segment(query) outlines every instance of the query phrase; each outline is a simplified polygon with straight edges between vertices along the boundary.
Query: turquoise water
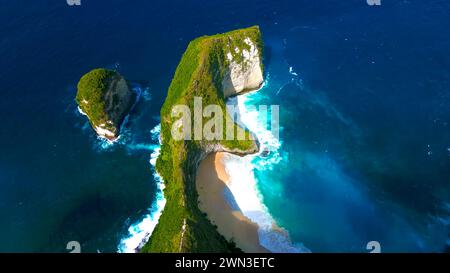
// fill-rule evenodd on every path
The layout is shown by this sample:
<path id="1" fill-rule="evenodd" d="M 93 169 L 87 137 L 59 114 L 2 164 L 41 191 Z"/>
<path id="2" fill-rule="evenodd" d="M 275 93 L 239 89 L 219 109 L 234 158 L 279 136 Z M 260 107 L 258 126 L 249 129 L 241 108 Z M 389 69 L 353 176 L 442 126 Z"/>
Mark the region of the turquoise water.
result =
<path id="1" fill-rule="evenodd" d="M 370 7 L 363 0 L 295 1 L 174 1 L 161 3 L 139 0 L 82 1 L 81 7 L 68 7 L 64 1 L 43 0 L 38 2 L 10 1 L 3 3 L 0 12 L 0 47 L 1 115 L 0 142 L 0 251 L 29 252 L 65 252 L 67 241 L 80 241 L 83 252 L 116 252 L 126 239 L 144 236 L 152 227 L 162 206 L 160 192 L 161 184 L 151 165 L 158 148 L 157 131 L 159 112 L 175 69 L 189 41 L 196 37 L 258 24 L 264 35 L 267 84 L 262 91 L 248 96 L 246 104 L 280 105 L 280 146 L 272 147 L 267 158 L 253 158 L 250 168 L 266 212 L 289 233 L 293 245 L 306 247 L 313 252 L 366 252 L 367 241 L 380 241 L 382 251 L 444 251 L 448 246 L 450 207 L 450 64 L 448 28 L 450 24 L 450 5 L 445 1 L 382 1 L 381 7 Z M 95 67 L 115 68 L 133 83 L 134 89 L 141 92 L 141 98 L 131 113 L 119 143 L 112 145 L 98 140 L 75 104 L 76 84 L 81 75 Z"/>
<path id="2" fill-rule="evenodd" d="M 273 156 L 282 158 L 281 162 L 255 169 L 259 189 L 268 210 L 280 225 L 288 230 L 294 243 L 299 241 L 312 251 L 339 252 L 365 252 L 368 241 L 379 241 L 383 252 L 412 251 L 444 251 L 449 232 L 449 163 L 448 145 L 449 133 L 448 122 L 450 115 L 448 84 L 448 59 L 438 47 L 448 44 L 448 38 L 442 37 L 445 18 L 429 19 L 430 13 L 441 12 L 438 6 L 427 6 L 424 12 L 407 12 L 419 7 L 404 3 L 396 8 L 410 10 L 401 15 L 392 10 L 383 10 L 375 15 L 358 11 L 316 22 L 292 26 L 279 38 L 266 37 L 266 45 L 270 54 L 268 69 L 269 79 L 268 86 L 251 100 L 253 104 L 280 104 L 281 146 Z M 418 16 L 423 24 L 410 26 L 409 16 Z M 401 17 L 397 21 L 388 15 Z"/>

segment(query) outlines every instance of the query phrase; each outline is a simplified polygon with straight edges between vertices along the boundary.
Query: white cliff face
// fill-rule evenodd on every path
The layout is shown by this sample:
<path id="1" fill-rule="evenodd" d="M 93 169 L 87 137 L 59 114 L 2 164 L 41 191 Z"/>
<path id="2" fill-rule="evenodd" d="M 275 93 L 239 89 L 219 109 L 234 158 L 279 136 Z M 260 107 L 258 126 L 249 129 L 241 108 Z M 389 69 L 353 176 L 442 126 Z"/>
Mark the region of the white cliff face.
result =
<path id="1" fill-rule="evenodd" d="M 237 63 L 233 58 L 233 54 L 231 52 L 227 53 L 227 58 L 230 63 L 229 70 L 226 72 L 222 81 L 224 96 L 227 97 L 239 94 L 244 91 L 257 89 L 263 84 L 263 73 L 261 67 L 261 62 L 260 53 L 258 49 L 250 39 L 247 38 L 243 41 L 251 48 L 248 50 L 243 48 L 242 52 L 237 48 L 235 48 L 235 53 L 242 54 L 243 60 L 241 63 Z"/>
<path id="2" fill-rule="evenodd" d="M 115 141 L 119 136 L 120 131 L 120 127 L 125 117 L 129 112 L 133 105 L 135 101 L 135 96 L 133 92 L 129 87 L 126 81 L 122 76 L 118 79 L 112 82 L 104 96 L 105 106 L 105 110 L 108 115 L 109 120 L 108 120 L 101 124 L 94 124 L 93 126 L 98 136 L 105 138 L 111 141 Z M 81 103 L 89 103 L 84 101 Z"/>

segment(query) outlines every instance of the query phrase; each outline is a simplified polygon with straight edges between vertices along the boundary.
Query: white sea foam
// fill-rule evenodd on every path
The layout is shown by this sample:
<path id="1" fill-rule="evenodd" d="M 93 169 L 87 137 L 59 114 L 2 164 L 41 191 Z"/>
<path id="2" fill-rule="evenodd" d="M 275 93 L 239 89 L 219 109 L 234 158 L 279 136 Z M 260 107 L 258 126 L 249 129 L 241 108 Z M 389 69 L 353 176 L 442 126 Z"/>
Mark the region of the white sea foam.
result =
<path id="1" fill-rule="evenodd" d="M 299 76 L 297 75 L 299 74 L 294 71 L 292 66 L 290 67 L 289 68 L 289 73 L 294 76 Z"/>
<path id="2" fill-rule="evenodd" d="M 87 114 L 83 111 L 82 110 L 78 105 L 77 109 L 78 107 L 78 112 L 82 115 L 87 116 Z"/>
<path id="3" fill-rule="evenodd" d="M 134 83 L 131 89 L 136 94 L 136 98 L 129 112 L 125 117 L 120 127 L 120 134 L 115 140 L 111 140 L 99 135 L 96 135 L 98 142 L 97 148 L 100 150 L 107 150 L 111 148 L 116 144 L 120 144 L 124 145 L 130 137 L 131 131 L 127 129 L 127 125 L 129 121 L 130 114 L 136 106 L 140 100 L 143 93 L 148 92 L 148 88 L 143 90 L 141 86 Z M 79 112 L 84 115 L 86 115 L 82 110 L 78 107 Z M 148 97 L 151 99 L 151 96 Z"/>
<path id="4" fill-rule="evenodd" d="M 257 98 L 258 93 L 250 93 L 232 98 L 228 101 L 228 105 L 237 105 L 239 110 L 239 116 L 237 122 L 243 125 L 255 134 L 260 144 L 260 153 L 255 155 L 250 155 L 243 157 L 230 154 L 225 155 L 224 160 L 225 169 L 230 178 L 229 187 L 237 204 L 244 215 L 259 226 L 258 232 L 261 245 L 272 252 L 280 252 L 284 253 L 295 252 L 308 252 L 310 251 L 301 244 L 292 245 L 287 232 L 277 226 L 276 222 L 270 214 L 263 202 L 263 197 L 258 189 L 258 181 L 255 175 L 256 170 L 262 171 L 266 170 L 270 170 L 283 159 L 279 152 L 282 142 L 273 135 L 266 125 L 271 123 L 265 121 L 266 117 L 260 114 L 256 107 L 249 107 L 253 99 Z M 263 156 L 262 153 L 268 154 Z"/>
<path id="5" fill-rule="evenodd" d="M 114 145 L 116 143 L 118 143 L 121 137 L 120 134 L 118 138 L 114 140 L 110 140 L 102 136 L 98 135 L 96 135 L 97 140 L 99 140 L 97 147 L 99 150 L 104 150 L 108 149 Z M 80 114 L 87 117 L 87 114 L 78 106 L 77 105 L 77 109 Z M 88 120 L 83 127 L 82 126 L 83 130 L 88 130 L 86 129 L 90 128 Z"/>
<path id="6" fill-rule="evenodd" d="M 128 235 L 121 240 L 118 246 L 118 252 L 127 253 L 133 253 L 138 251 L 147 242 L 159 220 L 166 202 L 163 194 L 164 184 L 162 179 L 156 171 L 153 173 L 157 188 L 155 201 L 148 210 L 146 215 L 140 220 L 132 224 L 128 229 Z M 126 145 L 126 149 L 131 151 L 138 150 L 147 150 L 151 152 L 150 157 L 150 164 L 154 167 L 157 159 L 160 153 L 161 144 L 159 140 L 160 132 L 160 125 L 158 125 L 150 131 L 152 139 L 154 143 L 128 143 L 131 132 L 129 128 L 125 128 L 129 120 L 129 113 L 123 121 L 120 129 L 121 133 L 119 137 L 113 141 L 97 136 L 98 141 L 95 146 L 100 150 L 106 150 L 112 148 L 117 144 Z M 136 100 L 131 108 L 130 112 L 133 110 L 142 97 L 144 101 L 148 101 L 152 98 L 148 88 L 143 89 L 140 85 L 134 84 L 131 89 L 136 93 Z M 87 115 L 78 106 L 78 112 L 82 115 Z M 88 122 L 86 122 L 86 128 L 90 127 Z"/>
<path id="7" fill-rule="evenodd" d="M 150 101 L 152 99 L 152 95 L 151 95 L 149 87 L 148 87 L 144 89 L 141 95 L 145 102 L 146 101 Z"/>
<path id="8" fill-rule="evenodd" d="M 251 102 L 258 94 L 254 92 L 231 98 L 228 103 L 237 105 L 239 110 L 238 123 L 245 126 L 256 135 L 260 143 L 260 153 L 243 157 L 230 154 L 225 155 L 225 168 L 230 178 L 230 183 L 229 187 L 239 207 L 245 216 L 259 225 L 258 231 L 261 245 L 273 252 L 310 252 L 301 244 L 292 245 L 287 232 L 277 227 L 276 223 L 263 202 L 263 198 L 258 189 L 255 174 L 255 170 L 270 170 L 283 159 L 279 152 L 282 142 L 273 136 L 271 131 L 267 129 L 263 121 L 264 117 L 258 114 L 257 109 L 248 107 Z M 128 230 L 128 236 L 122 239 L 118 247 L 118 252 L 129 253 L 137 252 L 149 239 L 158 221 L 166 202 L 163 193 L 164 184 L 162 179 L 155 171 L 154 175 L 158 188 L 156 199 L 143 219 L 131 225 Z M 148 149 L 152 150 L 150 162 L 154 167 L 160 152 L 160 145 L 153 145 L 137 144 L 135 149 Z M 151 131 L 153 140 L 158 141 L 160 132 L 160 124 Z M 268 156 L 262 156 L 261 152 L 269 152 Z"/>
<path id="9" fill-rule="evenodd" d="M 128 236 L 122 239 L 118 247 L 118 252 L 125 253 L 134 253 L 140 250 L 148 240 L 157 224 L 167 200 L 163 196 L 164 183 L 160 175 L 155 171 L 153 175 L 157 184 L 157 192 L 155 200 L 148 212 L 143 218 L 143 219 L 131 225 L 128 230 Z M 160 145 L 151 146 L 152 150 L 150 160 L 150 164 L 154 167 L 157 159 L 160 153 Z M 160 125 L 158 125 L 151 130 L 152 139 L 159 140 L 160 129 Z"/>

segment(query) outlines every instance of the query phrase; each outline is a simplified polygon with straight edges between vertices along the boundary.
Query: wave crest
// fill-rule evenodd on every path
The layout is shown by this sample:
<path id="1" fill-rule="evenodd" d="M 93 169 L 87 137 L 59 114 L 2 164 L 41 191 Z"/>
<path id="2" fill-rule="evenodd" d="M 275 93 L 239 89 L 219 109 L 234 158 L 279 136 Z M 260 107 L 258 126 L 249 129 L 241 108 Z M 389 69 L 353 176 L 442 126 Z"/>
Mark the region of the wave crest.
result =
<path id="1" fill-rule="evenodd" d="M 140 220 L 130 226 L 128 230 L 128 236 L 121 240 L 118 247 L 118 252 L 123 253 L 136 253 L 141 249 L 148 240 L 157 224 L 166 203 L 163 193 L 164 186 L 164 182 L 161 176 L 154 170 L 153 176 L 157 184 L 157 191 L 155 200 L 152 205 L 148 210 L 148 213 Z M 150 146 L 151 151 L 150 159 L 150 163 L 154 168 L 160 152 L 161 143 L 159 141 L 160 130 L 161 128 L 159 124 L 151 130 L 152 140 L 158 140 L 159 144 Z"/>

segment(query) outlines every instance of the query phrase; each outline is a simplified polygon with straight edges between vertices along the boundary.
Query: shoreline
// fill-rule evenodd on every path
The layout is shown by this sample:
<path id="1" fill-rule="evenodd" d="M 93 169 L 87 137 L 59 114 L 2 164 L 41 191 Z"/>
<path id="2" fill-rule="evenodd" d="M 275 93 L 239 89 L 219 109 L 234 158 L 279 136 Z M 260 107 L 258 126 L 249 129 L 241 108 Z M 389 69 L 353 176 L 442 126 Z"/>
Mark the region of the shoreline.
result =
<path id="1" fill-rule="evenodd" d="M 266 207 L 257 188 L 257 179 L 254 172 L 257 168 L 257 164 L 270 165 L 276 164 L 282 159 L 278 153 L 281 144 L 264 125 L 258 120 L 258 116 L 254 111 L 246 107 L 247 98 L 252 95 L 248 93 L 242 96 L 236 96 L 232 103 L 239 108 L 239 114 L 237 124 L 248 129 L 255 136 L 255 140 L 258 144 L 258 150 L 256 153 L 247 155 L 242 157 L 233 153 L 220 153 L 221 161 L 218 167 L 222 167 L 225 172 L 225 179 L 228 190 L 228 195 L 234 200 L 234 204 L 239 208 L 242 215 L 257 227 L 258 240 L 257 244 L 264 248 L 266 252 L 281 253 L 288 253 L 311 252 L 300 243 L 294 245 L 290 238 L 288 231 L 279 226 Z M 260 156 L 266 151 L 271 151 L 269 156 Z M 213 163 L 210 168 L 216 168 Z M 261 88 L 268 83 L 265 81 Z M 219 232 L 223 234 L 219 228 Z"/>
<path id="2" fill-rule="evenodd" d="M 260 245 L 260 241 L 258 231 L 259 226 L 244 215 L 240 210 L 229 188 L 230 179 L 225 169 L 223 160 L 226 153 L 222 152 L 208 154 L 206 158 L 201 161 L 196 178 L 196 186 L 199 197 L 198 196 L 200 210 L 206 213 L 208 218 L 212 224 L 217 226 L 217 231 L 228 240 L 234 241 L 237 247 L 248 253 L 268 253 L 269 251 Z"/>
<path id="3" fill-rule="evenodd" d="M 119 143 L 120 139 L 121 138 L 123 134 L 123 130 L 129 121 L 129 118 L 132 112 L 140 100 L 142 93 L 143 93 L 142 86 L 138 85 L 132 86 L 130 84 L 130 90 L 134 93 L 135 97 L 134 101 L 130 108 L 125 115 L 120 123 L 119 130 L 119 134 L 118 136 L 113 138 L 109 138 L 103 135 L 98 133 L 97 129 L 93 127 L 92 128 L 94 131 L 97 139 L 105 143 L 109 146 L 116 144 L 114 143 Z M 77 109 L 79 113 L 80 114 L 88 119 L 89 123 L 90 123 L 89 116 L 81 109 L 79 105 L 77 105 Z"/>
<path id="4" fill-rule="evenodd" d="M 159 219 L 166 204 L 166 200 L 163 193 L 165 185 L 159 173 L 154 169 L 152 173 L 156 183 L 157 189 L 155 199 L 147 210 L 147 212 L 142 219 L 131 224 L 128 229 L 128 234 L 120 240 L 117 250 L 118 253 L 139 253 L 143 247 L 148 241 L 158 223 Z M 152 145 L 149 163 L 155 169 L 156 161 L 160 154 L 160 148 L 161 142 L 159 138 L 160 136 L 160 124 L 157 124 L 150 132 L 154 141 L 158 140 L 158 144 L 152 144 Z"/>

